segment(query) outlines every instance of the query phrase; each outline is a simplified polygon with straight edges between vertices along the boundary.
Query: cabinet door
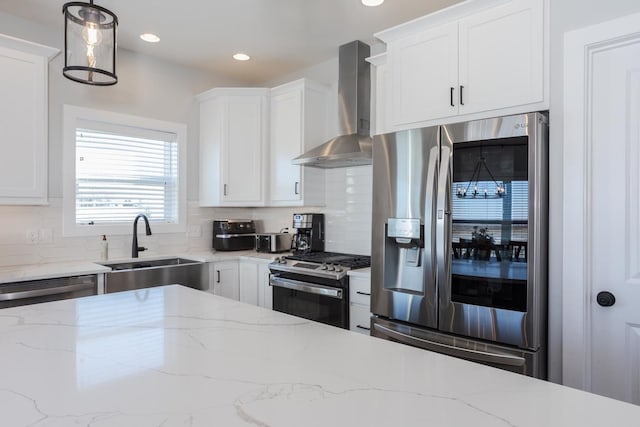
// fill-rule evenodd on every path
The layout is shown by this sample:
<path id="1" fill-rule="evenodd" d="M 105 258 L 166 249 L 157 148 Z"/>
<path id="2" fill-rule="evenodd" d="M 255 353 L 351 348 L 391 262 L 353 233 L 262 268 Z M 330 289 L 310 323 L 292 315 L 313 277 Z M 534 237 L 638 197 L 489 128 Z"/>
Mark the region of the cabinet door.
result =
<path id="1" fill-rule="evenodd" d="M 272 288 L 269 282 L 270 276 L 270 272 L 267 264 L 260 264 L 258 268 L 259 294 L 259 305 L 265 308 L 272 309 L 273 305 L 273 297 Z"/>
<path id="2" fill-rule="evenodd" d="M 213 284 L 213 294 L 236 300 L 239 300 L 239 282 L 238 261 L 226 261 L 224 262 L 219 262 L 212 264 L 213 272 L 212 276 Z"/>
<path id="3" fill-rule="evenodd" d="M 260 96 L 231 96 L 226 98 L 226 120 L 225 139 L 223 145 L 224 170 L 223 197 L 224 202 L 244 202 L 260 204 L 264 202 L 263 197 L 263 172 L 262 161 L 265 126 L 264 121 L 264 98 Z"/>
<path id="4" fill-rule="evenodd" d="M 460 114 L 472 113 L 522 105 L 544 101 L 544 25 L 543 2 L 536 0 L 514 0 L 506 4 L 472 15 L 460 21 L 459 60 L 459 88 L 462 88 L 461 103 L 459 108 Z"/>
<path id="5" fill-rule="evenodd" d="M 258 264 L 254 262 L 242 260 L 239 265 L 239 298 L 241 302 L 243 302 L 254 305 L 259 305 L 259 292 L 258 288 L 259 284 L 258 273 Z"/>
<path id="6" fill-rule="evenodd" d="M 382 134 L 392 131 L 388 121 L 389 108 L 387 106 L 387 100 L 392 98 L 387 94 L 389 82 L 388 71 L 388 64 L 381 64 L 376 66 L 375 71 L 375 113 L 374 134 Z"/>
<path id="7" fill-rule="evenodd" d="M 397 41 L 390 46 L 388 59 L 392 93 L 392 125 L 405 128 L 413 123 L 456 115 L 458 111 L 457 100 L 458 63 L 457 58 L 458 28 L 457 22 L 440 26 Z"/>
<path id="8" fill-rule="evenodd" d="M 47 92 L 47 58 L 42 56 L 0 47 L 0 68 L 2 75 L 0 82 L 0 128 L 2 135 L 0 139 L 0 148 L 4 154 L 0 158 L 0 204 L 43 204 L 47 202 L 47 113 L 48 109 Z"/>
<path id="9" fill-rule="evenodd" d="M 361 333 L 366 335 L 370 335 L 370 318 L 371 316 L 369 306 L 365 306 L 358 304 L 353 304 L 353 302 L 350 306 L 350 330 L 352 331 Z"/>
<path id="10" fill-rule="evenodd" d="M 302 132 L 303 96 L 301 88 L 296 88 L 287 93 L 272 96 L 270 105 L 271 131 L 270 143 L 271 147 L 270 156 L 271 160 L 270 165 L 271 184 L 270 193 L 271 201 L 277 204 L 281 202 L 301 201 L 301 166 L 291 164 L 292 159 L 301 154 L 302 146 Z"/>
<path id="11" fill-rule="evenodd" d="M 370 299 L 371 292 L 370 277 L 350 276 L 349 280 L 350 298 L 350 330 L 368 335 L 370 334 Z"/>

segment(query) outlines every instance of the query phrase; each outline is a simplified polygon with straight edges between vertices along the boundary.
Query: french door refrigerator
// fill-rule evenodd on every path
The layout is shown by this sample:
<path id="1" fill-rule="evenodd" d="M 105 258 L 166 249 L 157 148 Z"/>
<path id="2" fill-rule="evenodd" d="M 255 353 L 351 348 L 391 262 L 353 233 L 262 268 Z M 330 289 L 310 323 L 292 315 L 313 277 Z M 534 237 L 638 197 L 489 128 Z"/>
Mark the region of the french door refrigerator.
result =
<path id="1" fill-rule="evenodd" d="M 373 146 L 373 183 L 371 335 L 541 378 L 546 378 L 548 163 L 548 119 L 546 113 L 525 114 L 403 131 L 375 136 Z"/>

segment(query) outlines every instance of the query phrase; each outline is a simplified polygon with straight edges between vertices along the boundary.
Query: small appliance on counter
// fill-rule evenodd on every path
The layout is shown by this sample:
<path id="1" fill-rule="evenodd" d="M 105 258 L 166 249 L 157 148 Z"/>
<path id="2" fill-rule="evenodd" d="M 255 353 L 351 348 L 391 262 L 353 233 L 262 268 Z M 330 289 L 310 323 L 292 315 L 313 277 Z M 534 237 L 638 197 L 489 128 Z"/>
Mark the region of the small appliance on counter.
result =
<path id="1" fill-rule="evenodd" d="M 292 235 L 286 232 L 279 232 L 277 233 L 259 233 L 256 235 L 255 246 L 257 252 L 272 253 L 286 252 L 291 250 L 292 246 Z"/>
<path id="2" fill-rule="evenodd" d="M 221 251 L 229 251 L 250 250 L 255 248 L 256 240 L 256 228 L 253 220 L 235 219 L 227 219 L 223 220 L 213 220 L 213 249 Z"/>
<path id="3" fill-rule="evenodd" d="M 324 215 L 315 213 L 305 213 L 301 214 L 293 214 L 293 228 L 297 229 L 297 233 L 295 234 L 293 248 L 295 252 L 320 252 L 324 251 Z"/>

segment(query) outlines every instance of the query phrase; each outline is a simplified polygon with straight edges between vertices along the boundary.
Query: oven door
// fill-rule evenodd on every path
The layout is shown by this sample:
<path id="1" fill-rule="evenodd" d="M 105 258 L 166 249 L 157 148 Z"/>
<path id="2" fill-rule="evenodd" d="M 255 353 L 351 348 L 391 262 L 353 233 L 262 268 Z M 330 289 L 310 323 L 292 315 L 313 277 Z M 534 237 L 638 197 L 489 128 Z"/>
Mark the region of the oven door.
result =
<path id="1" fill-rule="evenodd" d="M 285 277 L 281 275 L 272 274 L 269 281 L 273 291 L 273 309 L 285 313 L 345 329 L 349 328 L 347 291 L 343 288 L 301 280 L 297 278 Z"/>

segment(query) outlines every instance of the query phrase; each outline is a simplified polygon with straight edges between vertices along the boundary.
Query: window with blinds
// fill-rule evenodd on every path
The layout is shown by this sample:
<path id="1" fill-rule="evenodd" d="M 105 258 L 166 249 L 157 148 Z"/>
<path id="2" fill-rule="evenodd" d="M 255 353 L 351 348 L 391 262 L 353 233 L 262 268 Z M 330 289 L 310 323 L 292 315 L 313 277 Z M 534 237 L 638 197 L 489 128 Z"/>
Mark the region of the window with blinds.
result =
<path id="1" fill-rule="evenodd" d="M 528 176 L 528 142 L 526 136 L 486 141 L 478 141 L 454 145 L 453 158 L 453 184 L 451 189 L 452 213 L 452 241 L 472 240 L 474 231 L 484 229 L 496 244 L 507 244 L 513 241 L 526 242 L 528 238 L 528 203 L 529 199 Z M 505 192 L 499 197 L 496 190 L 500 185 Z M 472 192 L 478 192 L 475 197 Z"/>
<path id="2" fill-rule="evenodd" d="M 523 181 L 505 182 L 505 193 L 502 198 L 490 199 L 485 199 L 481 197 L 468 199 L 458 198 L 455 190 L 457 184 L 465 185 L 465 182 L 456 183 L 451 194 L 452 206 L 453 238 L 457 240 L 461 239 L 471 239 L 474 227 L 485 228 L 497 243 L 506 243 L 513 240 L 526 241 L 528 236 L 528 181 Z M 493 182 L 479 182 L 479 186 L 492 186 Z"/>
<path id="3" fill-rule="evenodd" d="M 86 127 L 76 128 L 76 224 L 87 224 L 92 225 L 128 222 L 139 213 L 145 214 L 151 222 L 175 223 L 178 218 L 178 149 L 175 134 L 137 129 L 115 129 L 111 132 L 97 129 L 89 123 L 83 123 Z"/>
<path id="4" fill-rule="evenodd" d="M 131 234 L 133 221 L 138 214 L 145 214 L 153 224 L 153 234 L 185 232 L 187 227 L 187 175 L 187 128 L 185 124 L 80 107 L 65 105 L 63 125 L 63 236 L 95 236 L 121 234 Z"/>

